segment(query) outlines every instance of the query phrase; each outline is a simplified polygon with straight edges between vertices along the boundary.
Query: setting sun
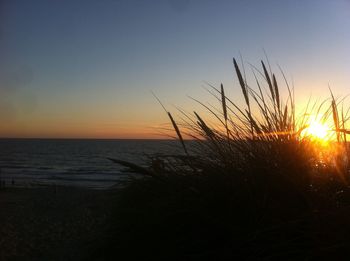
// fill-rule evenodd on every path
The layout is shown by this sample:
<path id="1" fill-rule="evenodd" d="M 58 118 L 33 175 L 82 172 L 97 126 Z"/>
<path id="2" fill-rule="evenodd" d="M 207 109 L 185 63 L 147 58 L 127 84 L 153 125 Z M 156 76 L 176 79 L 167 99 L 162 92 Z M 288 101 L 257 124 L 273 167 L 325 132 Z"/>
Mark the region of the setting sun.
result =
<path id="1" fill-rule="evenodd" d="M 319 121 L 314 117 L 312 118 L 311 118 L 309 123 L 307 127 L 305 128 L 301 134 L 303 136 L 310 136 L 310 137 L 325 141 L 329 139 L 329 132 L 330 128 L 324 123 L 322 123 Z"/>

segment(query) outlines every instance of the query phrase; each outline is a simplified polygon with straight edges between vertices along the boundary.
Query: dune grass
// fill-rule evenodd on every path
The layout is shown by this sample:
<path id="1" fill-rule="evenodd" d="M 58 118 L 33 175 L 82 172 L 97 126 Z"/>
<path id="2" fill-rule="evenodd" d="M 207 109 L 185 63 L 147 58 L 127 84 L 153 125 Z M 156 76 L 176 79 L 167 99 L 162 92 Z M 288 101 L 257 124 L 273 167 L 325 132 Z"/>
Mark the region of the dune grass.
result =
<path id="1" fill-rule="evenodd" d="M 261 62 L 262 71 L 251 65 L 255 88 L 248 84 L 244 67 L 238 65 L 237 60 L 232 60 L 245 105 L 239 105 L 226 96 L 223 84 L 218 88 L 209 84 L 209 91 L 218 101 L 218 108 L 213 108 L 197 100 L 217 122 L 210 122 L 196 112 L 189 114 L 179 110 L 182 120 L 177 122 L 171 113 L 164 108 L 184 150 L 184 155 L 158 156 L 149 167 L 140 171 L 137 166 L 115 161 L 142 174 L 148 173 L 143 178 L 135 180 L 123 189 L 117 209 L 115 230 L 117 235 L 111 242 L 117 249 L 113 251 L 151 258 L 163 258 L 174 260 L 193 260 L 272 259 L 287 259 L 329 257 L 343 254 L 349 245 L 345 242 L 350 238 L 344 231 L 350 231 L 350 222 L 346 219 L 350 212 L 350 201 L 347 133 L 348 110 L 344 110 L 344 100 L 337 100 L 331 91 L 329 99 L 319 103 L 309 103 L 300 115 L 296 115 L 296 104 L 294 93 L 281 69 L 279 74 L 284 82 L 282 89 L 270 67 Z M 327 122 L 330 127 L 327 144 L 303 132 L 309 127 L 308 117 L 315 114 L 322 123 Z M 184 140 L 184 136 L 191 137 L 193 141 Z M 132 253 L 132 249 L 140 250 Z"/>

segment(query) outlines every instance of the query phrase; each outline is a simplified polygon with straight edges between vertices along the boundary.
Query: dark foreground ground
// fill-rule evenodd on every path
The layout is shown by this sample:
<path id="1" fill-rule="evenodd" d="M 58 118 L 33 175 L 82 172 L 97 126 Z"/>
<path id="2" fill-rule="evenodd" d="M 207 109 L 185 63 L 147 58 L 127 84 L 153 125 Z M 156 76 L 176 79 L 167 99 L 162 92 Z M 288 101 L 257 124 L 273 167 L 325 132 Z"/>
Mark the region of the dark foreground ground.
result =
<path id="1" fill-rule="evenodd" d="M 341 205 L 327 206 L 324 199 L 317 208 L 302 204 L 303 201 L 292 195 L 287 195 L 286 190 L 277 194 L 263 210 L 254 205 L 252 200 L 236 195 L 229 197 L 232 190 L 227 186 L 213 182 L 205 182 L 205 186 L 197 182 L 198 190 L 191 187 L 186 189 L 174 182 L 161 183 L 151 180 L 147 182 L 137 182 L 123 190 L 96 190 L 64 187 L 20 188 L 8 188 L 0 191 L 0 260 L 171 260 L 350 260 L 350 204 L 345 200 L 339 201 Z M 350 199 L 350 194 L 344 198 Z"/>
<path id="2" fill-rule="evenodd" d="M 96 252 L 96 246 L 100 238 L 107 233 L 114 202 L 113 198 L 115 194 L 113 191 L 62 187 L 44 187 L 42 188 L 9 188 L 0 190 L 0 260 L 87 260 L 92 252 Z"/>

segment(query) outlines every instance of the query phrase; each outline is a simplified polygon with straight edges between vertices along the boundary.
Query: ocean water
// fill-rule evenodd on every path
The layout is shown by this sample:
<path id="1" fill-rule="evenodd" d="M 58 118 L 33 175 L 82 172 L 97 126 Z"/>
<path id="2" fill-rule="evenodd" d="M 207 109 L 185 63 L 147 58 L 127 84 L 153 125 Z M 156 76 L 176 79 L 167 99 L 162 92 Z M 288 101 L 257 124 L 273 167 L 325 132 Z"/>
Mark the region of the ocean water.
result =
<path id="1" fill-rule="evenodd" d="M 55 139 L 0 139 L 0 179 L 8 185 L 23 186 L 52 185 L 61 185 L 78 186 L 96 188 L 107 188 L 116 184 L 120 181 L 126 178 L 128 174 L 123 171 L 123 167 L 108 160 L 107 157 L 116 158 L 143 165 L 147 162 L 148 155 L 181 153 L 181 148 L 177 141 L 161 140 L 87 140 Z"/>

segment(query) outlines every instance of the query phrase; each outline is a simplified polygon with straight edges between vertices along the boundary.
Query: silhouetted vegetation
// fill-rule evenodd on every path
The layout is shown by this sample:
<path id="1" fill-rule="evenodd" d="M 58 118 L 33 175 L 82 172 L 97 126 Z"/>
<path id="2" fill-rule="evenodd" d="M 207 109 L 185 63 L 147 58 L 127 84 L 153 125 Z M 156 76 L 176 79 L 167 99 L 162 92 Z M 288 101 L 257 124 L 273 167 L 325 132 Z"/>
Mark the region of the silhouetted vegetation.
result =
<path id="1" fill-rule="evenodd" d="M 165 109 L 184 149 L 184 155 L 166 155 L 155 158 L 149 168 L 141 168 L 132 164 L 116 160 L 115 161 L 143 175 L 140 179 L 135 179 L 122 189 L 115 212 L 115 220 L 104 253 L 106 258 L 137 257 L 146 260 L 156 259 L 169 260 L 229 260 L 302 259 L 335 258 L 344 254 L 350 245 L 350 220 L 350 202 L 348 152 L 346 123 L 348 119 L 347 112 L 343 108 L 344 100 L 337 100 L 331 92 L 331 98 L 321 103 L 309 103 L 300 115 L 296 115 L 294 91 L 281 70 L 280 74 L 286 89 L 281 89 L 275 74 L 261 61 L 262 71 L 251 65 L 255 88 L 248 84 L 244 67 L 240 67 L 234 58 L 234 67 L 243 96 L 244 105 L 239 105 L 226 96 L 223 84 L 219 88 L 209 85 L 209 90 L 219 102 L 219 108 L 213 108 L 197 100 L 217 122 L 207 120 L 196 112 L 191 115 L 179 110 L 182 120 L 178 123 L 169 111 Z M 315 115 L 320 122 L 328 124 L 330 133 L 326 142 L 306 134 L 310 115 Z M 193 138 L 190 142 L 183 139 L 184 135 Z"/>

